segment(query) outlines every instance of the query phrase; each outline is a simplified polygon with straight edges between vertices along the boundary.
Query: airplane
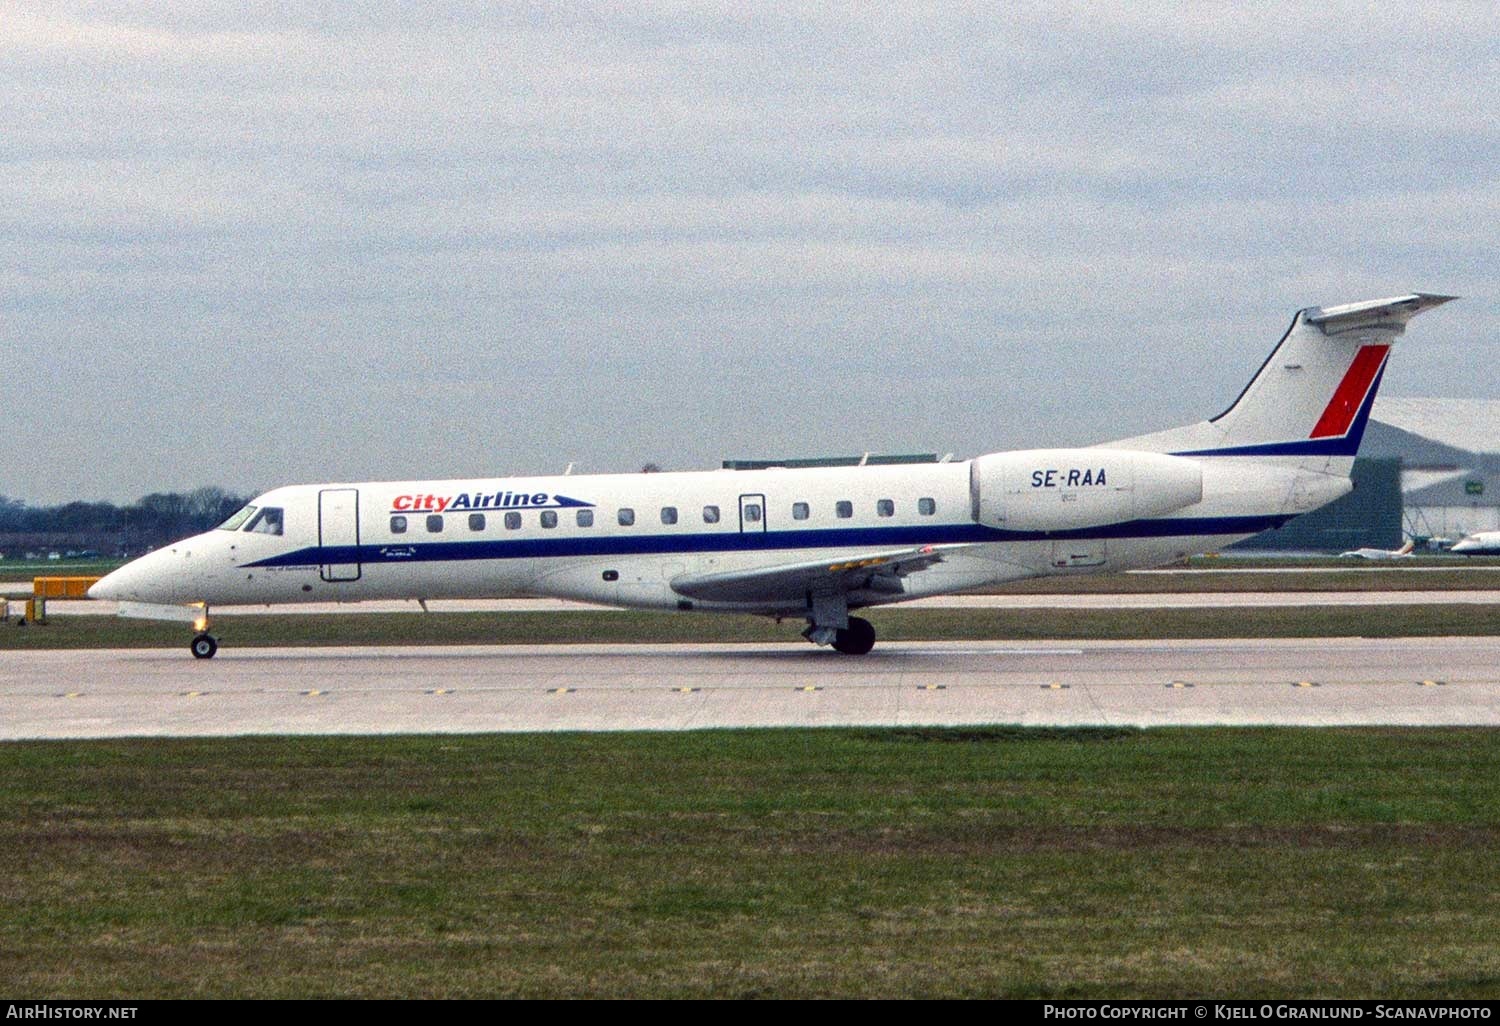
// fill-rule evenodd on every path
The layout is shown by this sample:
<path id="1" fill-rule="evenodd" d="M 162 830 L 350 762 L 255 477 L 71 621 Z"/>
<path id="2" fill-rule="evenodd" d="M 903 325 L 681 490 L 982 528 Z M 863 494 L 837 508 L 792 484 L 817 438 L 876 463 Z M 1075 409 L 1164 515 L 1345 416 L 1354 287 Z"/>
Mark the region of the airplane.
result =
<path id="1" fill-rule="evenodd" d="M 1463 554 L 1467 556 L 1484 555 L 1500 555 L 1500 531 L 1491 531 L 1487 532 L 1479 532 L 1466 536 L 1452 546 L 1449 551 Z"/>
<path id="2" fill-rule="evenodd" d="M 215 529 L 162 548 L 109 573 L 89 590 L 90 597 L 127 603 L 135 615 L 195 620 L 192 655 L 210 659 L 219 645 L 208 629 L 213 606 L 392 599 L 416 600 L 544 596 L 652 610 L 743 613 L 806 621 L 806 640 L 851 656 L 869 653 L 877 639 L 873 625 L 852 613 L 871 607 L 1040 576 L 1092 574 L 1167 564 L 1282 525 L 1351 491 L 1349 476 L 1392 345 L 1413 316 L 1456 297 L 1415 293 L 1384 299 L 1300 310 L 1266 361 L 1227 410 L 1207 421 L 1092 446 L 995 452 L 960 461 L 920 464 L 296 485 L 264 492 Z"/>
<path id="3" fill-rule="evenodd" d="M 1412 558 L 1414 542 L 1408 540 L 1399 549 L 1389 550 L 1368 547 L 1342 552 L 1340 556 L 1366 559 L 1371 560 L 1383 560 Z"/>

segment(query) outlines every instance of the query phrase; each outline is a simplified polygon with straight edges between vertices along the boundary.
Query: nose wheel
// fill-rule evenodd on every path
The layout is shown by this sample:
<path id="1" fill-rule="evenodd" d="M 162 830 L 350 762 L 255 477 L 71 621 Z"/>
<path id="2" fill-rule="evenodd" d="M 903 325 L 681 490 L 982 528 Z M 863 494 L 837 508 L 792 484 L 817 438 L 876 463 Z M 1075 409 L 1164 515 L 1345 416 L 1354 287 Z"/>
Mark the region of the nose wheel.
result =
<path id="1" fill-rule="evenodd" d="M 216 654 L 218 646 L 216 638 L 205 632 L 195 636 L 190 645 L 190 650 L 195 658 L 202 659 L 210 659 Z"/>

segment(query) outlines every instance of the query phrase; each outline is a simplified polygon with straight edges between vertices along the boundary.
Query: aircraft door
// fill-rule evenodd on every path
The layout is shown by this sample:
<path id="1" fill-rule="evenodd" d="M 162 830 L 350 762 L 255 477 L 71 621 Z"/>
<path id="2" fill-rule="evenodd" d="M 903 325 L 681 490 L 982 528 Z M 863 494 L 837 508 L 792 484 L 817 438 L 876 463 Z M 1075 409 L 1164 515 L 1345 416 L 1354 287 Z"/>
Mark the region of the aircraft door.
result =
<path id="1" fill-rule="evenodd" d="M 740 518 L 740 533 L 766 533 L 766 507 L 765 496 L 761 494 L 748 494 L 739 496 Z"/>
<path id="2" fill-rule="evenodd" d="M 360 580 L 361 568 L 357 551 L 359 544 L 358 489 L 324 489 L 319 492 L 319 545 L 321 549 L 335 549 L 335 558 L 350 558 L 354 560 L 325 563 L 320 566 L 320 576 L 326 582 L 346 582 Z"/>

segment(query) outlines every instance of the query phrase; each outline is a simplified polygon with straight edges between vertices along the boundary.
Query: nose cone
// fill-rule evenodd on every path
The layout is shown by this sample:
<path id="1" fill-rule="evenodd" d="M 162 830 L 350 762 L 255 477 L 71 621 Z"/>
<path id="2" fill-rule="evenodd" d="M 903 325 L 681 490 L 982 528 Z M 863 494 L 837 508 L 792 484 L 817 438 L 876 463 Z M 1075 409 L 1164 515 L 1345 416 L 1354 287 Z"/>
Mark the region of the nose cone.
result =
<path id="1" fill-rule="evenodd" d="M 108 574 L 90 588 L 88 593 L 91 598 L 113 601 L 174 604 L 196 601 L 199 583 L 195 578 L 193 562 L 186 548 L 191 540 L 145 555 Z"/>
<path id="2" fill-rule="evenodd" d="M 110 601 L 147 601 L 144 594 L 150 590 L 153 578 L 158 575 L 152 573 L 152 566 L 161 569 L 160 560 L 154 559 L 159 553 L 153 553 L 135 560 L 108 574 L 89 588 L 89 598 Z"/>
<path id="3" fill-rule="evenodd" d="M 1465 538 L 1452 546 L 1450 551 L 1457 552 L 1464 552 L 1471 551 L 1479 547 L 1476 540 L 1472 538 Z"/>
<path id="4" fill-rule="evenodd" d="M 116 589 L 118 585 L 118 578 L 121 568 L 106 575 L 90 587 L 87 592 L 89 598 L 98 600 L 115 601 L 119 599 Z"/>

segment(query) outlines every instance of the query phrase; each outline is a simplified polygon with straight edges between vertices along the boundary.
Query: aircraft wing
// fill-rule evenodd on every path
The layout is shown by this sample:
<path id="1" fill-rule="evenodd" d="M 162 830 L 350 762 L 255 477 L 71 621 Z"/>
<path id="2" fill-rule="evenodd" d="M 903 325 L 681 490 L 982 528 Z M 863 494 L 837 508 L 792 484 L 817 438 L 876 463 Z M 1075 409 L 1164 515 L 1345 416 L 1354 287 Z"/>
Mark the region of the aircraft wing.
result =
<path id="1" fill-rule="evenodd" d="M 826 559 L 739 570 L 678 576 L 670 582 L 673 590 L 685 596 L 706 601 L 749 603 L 803 602 L 809 594 L 835 594 L 865 591 L 895 595 L 904 592 L 903 578 L 943 561 L 945 553 L 964 546 L 930 546 L 868 552 L 837 559 Z"/>

